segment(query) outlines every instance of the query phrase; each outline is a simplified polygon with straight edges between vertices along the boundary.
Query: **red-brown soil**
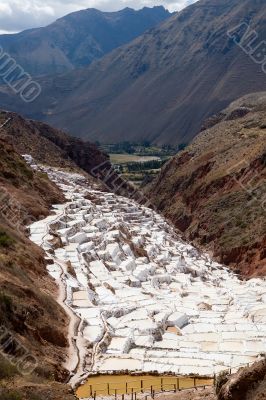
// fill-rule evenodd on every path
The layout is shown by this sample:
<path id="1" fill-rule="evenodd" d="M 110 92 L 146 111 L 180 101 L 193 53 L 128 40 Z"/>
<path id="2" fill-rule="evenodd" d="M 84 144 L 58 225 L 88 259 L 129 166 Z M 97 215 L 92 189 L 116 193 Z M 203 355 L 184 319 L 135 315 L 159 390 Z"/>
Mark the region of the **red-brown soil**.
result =
<path id="1" fill-rule="evenodd" d="M 183 234 L 185 238 L 191 241 L 200 248 L 209 252 L 219 261 L 228 265 L 243 276 L 262 276 L 266 274 L 266 167 L 266 94 L 249 95 L 229 106 L 219 117 L 205 124 L 210 129 L 204 129 L 188 147 L 168 162 L 158 177 L 147 190 L 148 195 L 154 203 L 158 210 L 171 220 Z M 246 109 L 245 113 L 236 111 Z"/>

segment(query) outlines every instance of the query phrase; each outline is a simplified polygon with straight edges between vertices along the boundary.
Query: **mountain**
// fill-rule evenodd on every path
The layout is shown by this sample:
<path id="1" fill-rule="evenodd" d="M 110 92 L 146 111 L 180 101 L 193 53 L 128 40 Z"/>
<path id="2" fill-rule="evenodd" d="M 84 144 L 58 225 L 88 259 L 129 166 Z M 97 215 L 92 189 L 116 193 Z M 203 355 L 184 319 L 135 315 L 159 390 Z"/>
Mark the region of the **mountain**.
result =
<path id="1" fill-rule="evenodd" d="M 68 351 L 67 331 L 69 322 L 66 314 L 56 301 L 57 289 L 55 282 L 49 277 L 46 268 L 45 252 L 28 240 L 25 225 L 43 216 L 49 215 L 51 205 L 65 201 L 64 196 L 54 184 L 50 182 L 46 175 L 31 170 L 20 155 L 16 152 L 11 144 L 0 138 L 0 193 L 1 201 L 0 224 L 0 261 L 1 265 L 0 280 L 0 314 L 1 336 L 0 373 L 0 399 L 32 400 L 46 398 L 74 400 L 69 387 L 58 382 L 65 381 L 68 373 L 63 367 Z"/>
<path id="2" fill-rule="evenodd" d="M 7 35 L 0 35 L 0 44 L 3 48 L 9 54 L 29 73 L 33 75 L 50 74 L 67 71 L 90 64 L 92 61 L 101 57 L 112 50 L 134 39 L 145 31 L 153 27 L 168 18 L 171 14 L 161 6 L 150 8 L 145 7 L 138 11 L 128 8 L 122 10 L 117 12 L 104 12 L 94 9 L 90 9 L 78 11 L 59 19 L 50 25 L 42 28 L 28 30 L 17 34 Z"/>
<path id="3" fill-rule="evenodd" d="M 147 195 L 155 205 L 157 209 L 173 222 L 178 229 L 183 232 L 185 238 L 191 241 L 197 246 L 208 251 L 221 262 L 230 266 L 243 276 L 263 276 L 266 272 L 266 224 L 265 215 L 266 193 L 266 92 L 246 96 L 234 102 L 227 108 L 205 123 L 206 127 L 184 151 L 178 154 L 165 165 L 160 174 L 147 191 Z"/>
<path id="4" fill-rule="evenodd" d="M 266 39 L 266 4 L 264 0 L 200 0 L 146 33 L 129 44 L 115 50 L 100 60 L 93 62 L 89 67 L 57 76 L 44 77 L 38 80 L 42 88 L 42 93 L 30 106 L 5 87 L 0 89 L 0 104 L 7 109 L 19 111 L 28 116 L 46 121 L 75 135 L 105 142 L 117 142 L 125 140 L 136 141 L 146 139 L 160 144 L 165 143 L 175 144 L 189 142 L 199 130 L 203 120 L 225 107 L 230 102 L 248 93 L 266 89 L 266 81 L 262 66 L 252 60 L 226 33 L 244 21 L 258 34 L 257 43 Z"/>

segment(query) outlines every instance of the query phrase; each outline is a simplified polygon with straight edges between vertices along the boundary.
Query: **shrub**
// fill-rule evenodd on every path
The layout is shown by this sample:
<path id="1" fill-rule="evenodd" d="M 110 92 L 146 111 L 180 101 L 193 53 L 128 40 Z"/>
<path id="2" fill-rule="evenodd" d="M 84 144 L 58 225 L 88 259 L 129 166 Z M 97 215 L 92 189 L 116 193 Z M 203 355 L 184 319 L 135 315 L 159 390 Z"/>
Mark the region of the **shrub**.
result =
<path id="1" fill-rule="evenodd" d="M 21 400 L 23 399 L 20 393 L 19 393 L 15 391 L 11 391 L 7 389 L 0 389 L 0 399 L 3 400 Z"/>
<path id="2" fill-rule="evenodd" d="M 230 374 L 228 371 L 223 371 L 216 377 L 215 386 L 216 390 L 216 394 L 218 395 L 223 385 L 228 381 Z"/>
<path id="3" fill-rule="evenodd" d="M 5 231 L 1 230 L 0 230 L 0 248 L 2 247 L 7 248 L 11 247 L 14 243 L 14 239 L 12 239 Z"/>
<path id="4" fill-rule="evenodd" d="M 12 298 L 6 295 L 5 293 L 1 292 L 0 293 L 0 309 L 7 313 L 11 313 L 12 311 Z"/>
<path id="5" fill-rule="evenodd" d="M 13 377 L 14 376 L 18 374 L 18 372 L 15 366 L 13 365 L 1 355 L 0 356 L 0 380 Z M 1 400 L 2 400 L 2 397 L 0 395 Z"/>

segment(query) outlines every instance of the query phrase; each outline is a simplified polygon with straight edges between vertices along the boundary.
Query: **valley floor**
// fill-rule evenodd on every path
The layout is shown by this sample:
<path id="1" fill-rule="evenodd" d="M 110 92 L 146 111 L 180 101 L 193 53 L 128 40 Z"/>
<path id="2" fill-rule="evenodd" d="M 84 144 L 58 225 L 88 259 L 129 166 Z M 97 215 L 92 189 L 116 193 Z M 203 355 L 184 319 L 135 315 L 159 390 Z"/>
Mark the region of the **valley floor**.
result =
<path id="1" fill-rule="evenodd" d="M 156 371 L 162 375 L 195 376 L 212 377 L 224 370 L 237 368 L 257 360 L 266 349 L 266 279 L 256 279 L 242 281 L 225 267 L 211 260 L 209 256 L 200 252 L 189 244 L 182 241 L 164 218 L 152 210 L 141 206 L 132 200 L 99 190 L 96 186 L 89 186 L 84 176 L 69 173 L 53 168 L 35 166 L 31 157 L 27 156 L 27 160 L 35 168 L 41 168 L 63 191 L 68 201 L 62 205 L 55 205 L 51 216 L 31 226 L 31 240 L 46 250 L 49 272 L 65 290 L 64 302 L 69 314 L 75 319 L 70 332 L 71 362 L 67 364 L 73 375 L 71 381 L 73 387 L 93 373 L 119 372 L 123 371 L 149 373 Z M 80 397 L 89 397 L 89 392 L 80 392 Z"/>

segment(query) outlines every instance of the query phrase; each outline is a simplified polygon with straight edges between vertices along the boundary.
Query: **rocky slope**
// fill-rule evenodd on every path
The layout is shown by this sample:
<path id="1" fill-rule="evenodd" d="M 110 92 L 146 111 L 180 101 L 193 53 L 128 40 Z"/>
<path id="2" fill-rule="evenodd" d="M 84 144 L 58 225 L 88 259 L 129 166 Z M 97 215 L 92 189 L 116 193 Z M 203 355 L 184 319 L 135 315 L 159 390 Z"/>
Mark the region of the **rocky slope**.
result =
<path id="1" fill-rule="evenodd" d="M 42 87 L 42 92 L 38 99 L 29 106 L 5 88 L 1 88 L 0 101 L 5 108 L 18 111 L 33 118 L 44 120 L 76 135 L 105 142 L 128 140 L 135 141 L 147 139 L 153 142 L 174 144 L 188 142 L 199 130 L 203 120 L 222 109 L 233 100 L 248 93 L 266 89 L 266 80 L 260 64 L 256 63 L 227 35 L 227 31 L 244 21 L 257 31 L 258 37 L 253 46 L 266 39 L 266 5 L 264 0 L 204 0 L 200 0 L 146 33 L 129 44 L 119 48 L 87 68 L 57 76 L 46 77 L 38 80 Z"/>
<path id="2" fill-rule="evenodd" d="M 49 74 L 58 73 L 71 70 L 77 67 L 88 65 L 94 60 L 99 58 L 114 49 L 134 39 L 145 31 L 153 27 L 168 18 L 171 14 L 162 7 L 158 7 L 148 8 L 146 7 L 137 11 L 127 8 L 117 12 L 104 12 L 94 9 L 88 9 L 72 13 L 58 20 L 46 27 L 28 30 L 17 34 L 7 35 L 0 35 L 0 44 L 6 52 L 16 59 L 16 62 L 22 66 L 27 72 L 33 75 Z"/>
<path id="3" fill-rule="evenodd" d="M 25 225 L 30 223 L 49 213 L 50 206 L 55 202 L 64 202 L 64 197 L 57 187 L 50 182 L 45 174 L 32 171 L 26 164 L 21 156 L 14 150 L 13 146 L 0 138 L 0 262 L 1 266 L 0 279 L 0 341 L 1 345 L 0 368 L 0 395 L 1 399 L 11 398 L 32 400 L 53 398 L 58 400 L 64 396 L 69 400 L 74 399 L 68 388 L 53 381 L 65 381 L 67 373 L 63 366 L 67 356 L 68 346 L 67 334 L 68 319 L 66 315 L 56 302 L 57 292 L 57 287 L 46 271 L 46 262 L 44 252 L 28 240 Z"/>
<path id="4" fill-rule="evenodd" d="M 57 129 L 53 128 L 47 124 L 32 120 L 28 120 L 15 113 L 4 111 L 0 111 L 0 135 L 10 142 L 19 154 L 29 154 L 33 156 L 36 161 L 53 166 L 68 168 L 82 171 L 89 174 L 89 179 L 99 179 L 104 187 L 113 190 L 121 194 L 130 194 L 134 197 L 135 189 L 117 175 L 117 174 L 112 168 L 108 155 L 102 152 L 92 143 L 88 142 L 72 137 Z"/>
<path id="5" fill-rule="evenodd" d="M 102 164 L 110 165 L 108 156 L 97 149 L 95 145 L 89 142 L 85 142 L 67 135 L 62 131 L 55 129 L 48 125 L 34 120 L 28 120 L 15 113 L 0 111 L 0 126 L 4 124 L 0 131 L 0 134 L 13 144 L 16 150 L 21 154 L 30 154 L 38 161 L 53 166 L 69 168 L 75 168 L 79 167 L 90 173 L 92 169 Z"/>
<path id="6" fill-rule="evenodd" d="M 266 275 L 266 256 L 265 252 L 266 236 L 265 208 L 266 190 L 266 173 L 265 169 L 266 153 L 265 129 L 266 125 L 266 93 L 261 93 L 247 96 L 231 104 L 228 108 L 205 124 L 209 129 L 204 129 L 186 149 L 168 162 L 157 179 L 148 190 L 148 194 L 153 200 L 157 208 L 173 221 L 177 227 L 183 232 L 185 237 L 210 252 L 220 261 L 230 266 L 243 275 L 247 276 L 260 275 Z"/>
<path id="7" fill-rule="evenodd" d="M 220 381 L 217 387 L 218 400 L 262 400 L 266 398 L 266 360 L 256 363 L 249 367 L 240 370 L 235 374 L 231 376 L 224 375 L 220 377 Z"/>

